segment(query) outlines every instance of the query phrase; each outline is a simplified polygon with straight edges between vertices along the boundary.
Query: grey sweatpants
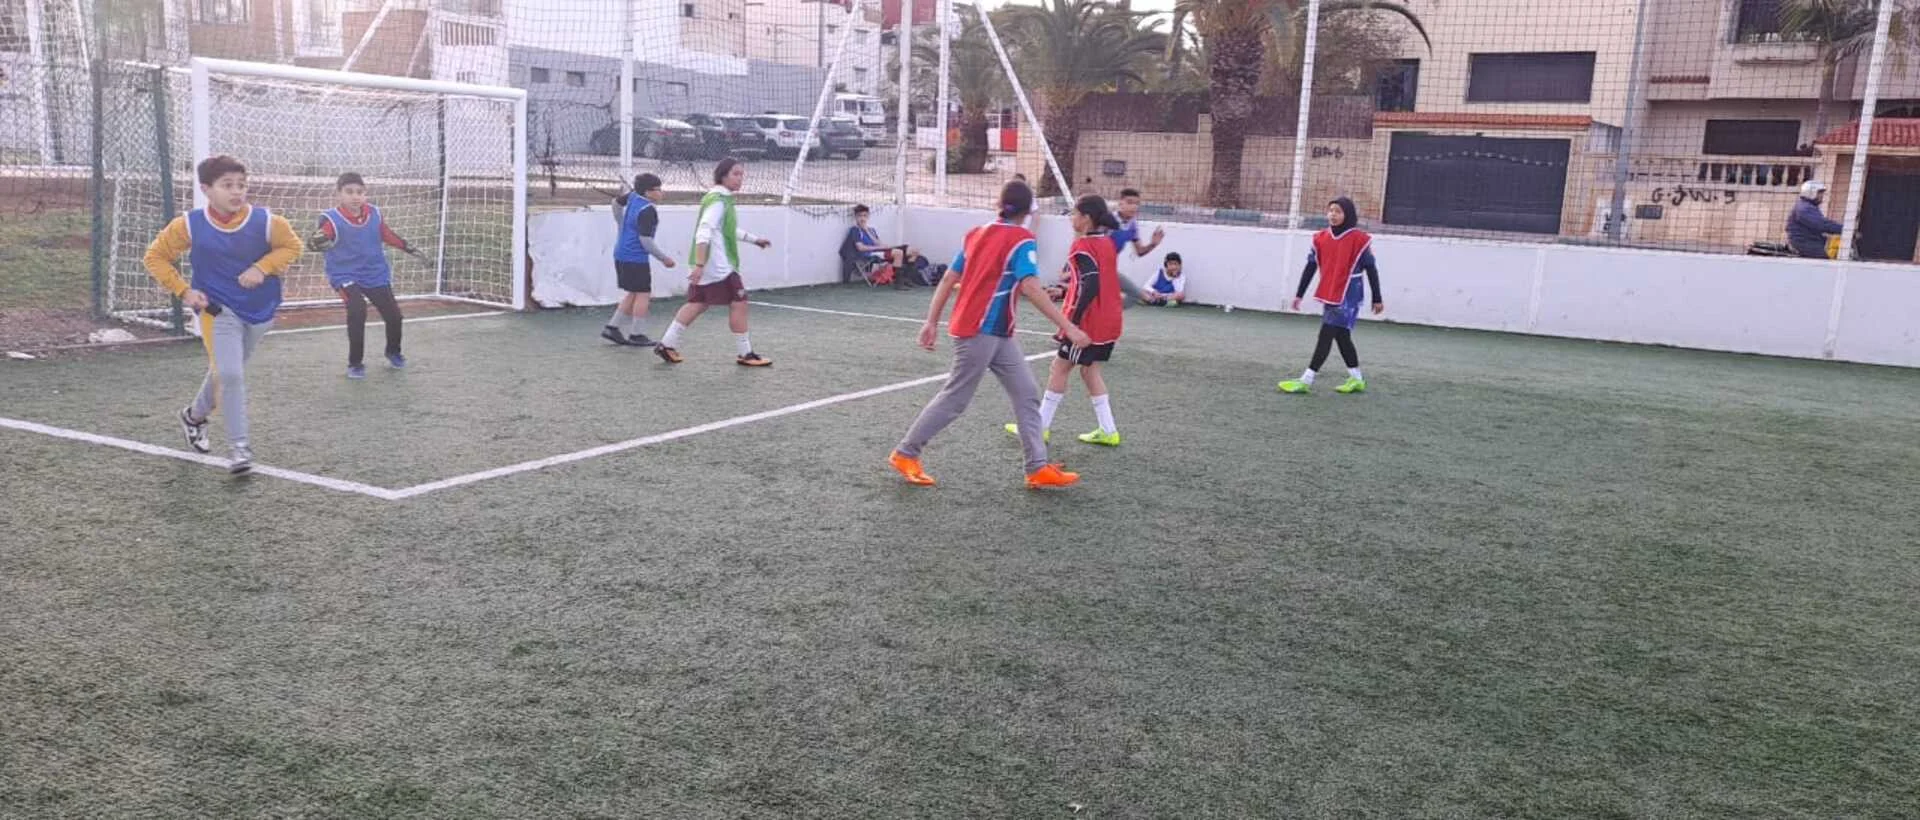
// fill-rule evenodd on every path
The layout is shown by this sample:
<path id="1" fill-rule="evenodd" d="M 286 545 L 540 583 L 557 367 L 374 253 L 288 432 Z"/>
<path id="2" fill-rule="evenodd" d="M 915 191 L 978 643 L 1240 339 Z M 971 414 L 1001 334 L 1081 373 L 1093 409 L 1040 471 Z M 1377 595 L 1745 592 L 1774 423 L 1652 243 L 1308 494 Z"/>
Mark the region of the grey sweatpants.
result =
<path id="1" fill-rule="evenodd" d="M 896 450 L 903 455 L 917 459 L 928 442 L 960 416 L 967 408 L 983 376 L 990 371 L 997 377 L 1010 399 L 1025 454 L 1025 467 L 1028 474 L 1047 465 L 1047 452 L 1039 417 L 1039 390 L 1023 353 L 1011 337 L 981 335 L 968 338 L 952 339 L 954 350 L 953 365 L 947 381 L 941 390 L 919 415 Z"/>
<path id="2" fill-rule="evenodd" d="M 1118 278 L 1120 287 L 1124 295 L 1122 309 L 1130 308 L 1144 296 L 1144 291 L 1128 277 L 1120 274 Z"/>
<path id="3" fill-rule="evenodd" d="M 237 317 L 230 309 L 216 316 L 200 315 L 203 343 L 209 354 L 209 370 L 191 406 L 191 415 L 197 419 L 208 419 L 216 407 L 220 408 L 229 446 L 241 447 L 250 446 L 244 368 L 260 342 L 272 327 L 272 320 L 259 324 L 251 324 Z"/>

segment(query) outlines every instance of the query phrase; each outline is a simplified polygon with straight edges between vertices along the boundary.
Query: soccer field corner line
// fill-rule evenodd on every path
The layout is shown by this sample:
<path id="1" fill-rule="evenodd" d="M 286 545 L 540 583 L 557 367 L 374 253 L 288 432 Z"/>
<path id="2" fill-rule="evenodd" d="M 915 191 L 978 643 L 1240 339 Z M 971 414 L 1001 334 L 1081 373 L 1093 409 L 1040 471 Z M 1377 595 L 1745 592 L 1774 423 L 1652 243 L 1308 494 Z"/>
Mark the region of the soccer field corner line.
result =
<path id="1" fill-rule="evenodd" d="M 942 373 L 812 400 L 791 405 L 585 449 L 461 475 L 398 489 L 392 489 L 262 464 L 255 464 L 252 473 L 340 492 L 361 495 L 385 501 L 401 501 L 439 491 L 586 460 L 786 416 L 944 381 L 951 373 Z M 0 429 L 8 429 L 225 469 L 228 461 L 216 456 L 169 448 L 153 444 L 0 416 Z M 1050 351 L 1023 356 L 1030 363 L 1057 355 Z"/>
<path id="2" fill-rule="evenodd" d="M 923 324 L 925 320 L 921 318 L 894 316 L 811 307 L 755 300 L 750 304 L 780 309 L 821 314 L 919 324 Z M 1020 329 L 1016 328 L 1014 332 L 1027 335 L 1052 336 L 1053 334 L 1043 331 Z M 941 322 L 942 327 L 947 323 Z"/>
<path id="3" fill-rule="evenodd" d="M 827 397 L 769 410 L 701 424 L 666 432 L 461 475 L 389 491 L 392 500 L 402 500 L 448 489 L 605 456 L 817 409 L 944 381 L 951 373 L 942 373 Z M 1029 362 L 1055 356 L 1055 352 L 1050 351 L 1023 357 Z"/>
<path id="4" fill-rule="evenodd" d="M 480 318 L 487 318 L 510 315 L 516 312 L 505 310 L 465 313 L 429 316 L 405 319 L 405 323 L 409 325 L 423 323 Z M 343 330 L 347 325 L 325 325 L 271 330 L 268 335 L 286 335 Z"/>
<path id="5" fill-rule="evenodd" d="M 102 446 L 224 469 L 228 466 L 227 461 L 216 456 L 174 449 L 137 441 L 0 416 L 0 427 L 55 438 Z M 345 493 L 357 494 L 388 501 L 398 500 L 393 490 L 352 481 L 311 474 L 257 463 L 250 472 Z"/>

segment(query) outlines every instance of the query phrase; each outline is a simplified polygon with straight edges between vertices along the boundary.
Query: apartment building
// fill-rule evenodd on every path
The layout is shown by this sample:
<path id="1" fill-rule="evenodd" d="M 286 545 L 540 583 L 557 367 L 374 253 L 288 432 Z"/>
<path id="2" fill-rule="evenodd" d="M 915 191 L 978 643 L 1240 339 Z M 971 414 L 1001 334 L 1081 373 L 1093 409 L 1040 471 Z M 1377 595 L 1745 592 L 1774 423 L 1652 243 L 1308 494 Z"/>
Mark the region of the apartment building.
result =
<path id="1" fill-rule="evenodd" d="M 1622 145 L 1630 100 L 1638 107 L 1630 158 L 1629 224 L 1636 239 L 1733 245 L 1774 237 L 1799 183 L 1821 172 L 1815 151 L 1824 48 L 1781 33 L 1781 0 L 1609 0 L 1544 6 L 1519 0 L 1416 0 L 1410 3 L 1426 23 L 1432 48 L 1408 36 L 1400 60 L 1380 78 L 1375 143 L 1384 165 L 1378 199 L 1382 219 L 1389 223 L 1574 235 L 1598 233 L 1608 219 L 1616 150 Z M 1864 89 L 1864 58 L 1848 58 L 1834 66 L 1836 101 L 1828 108 L 1826 131 L 1856 119 Z M 1880 115 L 1915 115 L 1920 91 L 1920 61 L 1891 65 L 1881 88 Z M 1647 15 L 1635 72 L 1635 35 L 1642 9 Z M 1480 201 L 1461 202 L 1462 192 L 1475 192 Z M 1475 183 L 1489 177 L 1501 180 L 1495 187 Z"/>

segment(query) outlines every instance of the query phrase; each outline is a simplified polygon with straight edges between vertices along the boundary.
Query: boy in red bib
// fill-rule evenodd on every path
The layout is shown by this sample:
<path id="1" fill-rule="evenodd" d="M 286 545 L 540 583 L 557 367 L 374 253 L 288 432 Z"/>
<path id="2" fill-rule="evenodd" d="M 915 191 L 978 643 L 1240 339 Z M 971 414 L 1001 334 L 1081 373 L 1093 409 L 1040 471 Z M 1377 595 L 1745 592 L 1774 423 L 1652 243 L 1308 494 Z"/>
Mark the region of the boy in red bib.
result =
<path id="1" fill-rule="evenodd" d="M 1121 334 L 1126 300 L 1117 268 L 1118 252 L 1109 234 L 1121 225 L 1103 198 L 1091 195 L 1081 197 L 1069 215 L 1077 237 L 1070 249 L 1067 266 L 1068 282 L 1064 300 L 1069 320 L 1088 335 L 1090 343 L 1082 346 L 1058 336 L 1059 350 L 1050 370 L 1049 383 L 1040 403 L 1040 423 L 1043 439 L 1048 437 L 1053 418 L 1065 394 L 1073 368 L 1079 367 L 1090 394 L 1099 428 L 1077 437 L 1085 443 L 1117 447 L 1121 442 L 1110 408 L 1109 395 L 1102 373 L 1102 363 L 1108 361 Z M 1009 434 L 1020 434 L 1016 423 L 1004 426 Z"/>
<path id="2" fill-rule="evenodd" d="M 1314 236 L 1312 250 L 1301 277 L 1292 307 L 1297 312 L 1317 269 L 1321 279 L 1314 295 L 1324 306 L 1322 327 L 1311 362 L 1298 379 L 1283 381 L 1277 386 L 1280 393 L 1309 394 L 1318 370 L 1325 362 L 1332 346 L 1338 345 L 1350 377 L 1335 390 L 1342 394 L 1363 393 L 1366 387 L 1351 334 L 1367 290 L 1373 293 L 1372 312 L 1377 315 L 1384 311 L 1378 277 L 1377 265 L 1370 248 L 1371 237 L 1357 228 L 1357 211 L 1351 199 L 1343 197 L 1330 202 L 1327 214 L 1329 227 Z M 1366 273 L 1364 282 L 1357 274 Z"/>

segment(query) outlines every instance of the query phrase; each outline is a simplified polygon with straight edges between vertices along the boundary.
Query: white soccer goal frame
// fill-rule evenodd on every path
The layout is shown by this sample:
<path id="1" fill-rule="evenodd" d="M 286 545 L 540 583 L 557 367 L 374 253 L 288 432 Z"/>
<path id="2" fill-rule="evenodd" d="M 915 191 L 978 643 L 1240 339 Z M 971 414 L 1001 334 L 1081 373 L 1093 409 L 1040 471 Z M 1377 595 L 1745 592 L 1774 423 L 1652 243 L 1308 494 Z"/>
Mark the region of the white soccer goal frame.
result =
<path id="1" fill-rule="evenodd" d="M 512 105 L 511 290 L 510 309 L 525 310 L 527 297 L 526 267 L 527 195 L 528 190 L 527 95 L 524 89 L 302 67 L 298 66 L 197 57 L 190 60 L 189 120 L 190 150 L 193 165 L 212 155 L 212 114 L 211 79 L 213 74 L 246 76 L 368 89 L 394 90 L 511 101 Z M 459 301 L 499 308 L 501 303 L 442 293 L 446 276 L 443 247 L 434 255 L 435 293 L 414 296 L 410 298 Z M 442 227 L 437 241 L 444 247 L 450 192 L 447 164 L 443 163 L 440 197 Z M 338 304 L 333 300 L 286 301 L 288 307 Z M 205 196 L 194 186 L 194 207 L 205 207 Z"/>

